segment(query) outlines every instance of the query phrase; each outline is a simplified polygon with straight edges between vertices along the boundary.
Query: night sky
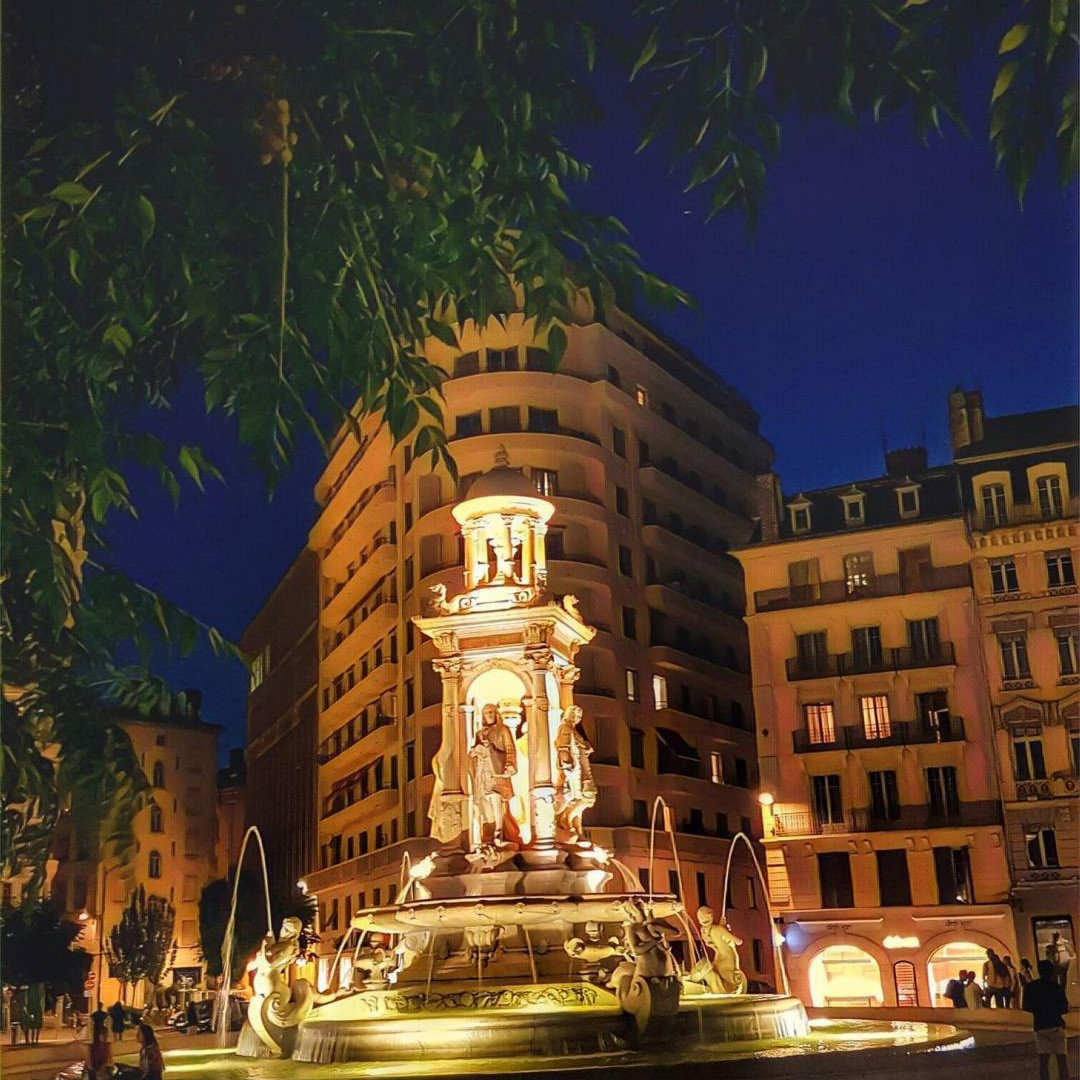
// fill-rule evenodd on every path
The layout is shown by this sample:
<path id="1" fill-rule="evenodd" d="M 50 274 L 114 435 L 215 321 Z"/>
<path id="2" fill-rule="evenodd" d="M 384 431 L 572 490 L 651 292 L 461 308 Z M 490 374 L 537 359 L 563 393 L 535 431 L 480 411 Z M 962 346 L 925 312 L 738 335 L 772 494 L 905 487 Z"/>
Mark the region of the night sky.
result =
<path id="1" fill-rule="evenodd" d="M 567 132 L 568 144 L 595 167 L 595 180 L 581 196 L 582 204 L 624 220 L 649 269 L 693 293 L 699 310 L 643 315 L 710 365 L 757 409 L 786 492 L 881 475 L 883 439 L 890 448 L 926 442 L 932 463 L 948 460 L 946 396 L 956 385 L 982 389 L 989 415 L 1053 407 L 1078 400 L 1078 208 L 1076 186 L 1062 192 L 1048 168 L 1034 181 L 1022 210 L 995 168 L 983 131 L 991 72 L 984 72 L 967 87 L 973 132 L 970 140 L 953 130 L 924 148 L 903 115 L 873 127 L 794 119 L 784 124 L 782 154 L 770 170 L 761 220 L 752 238 L 739 215 L 725 215 L 704 224 L 705 196 L 686 195 L 661 154 L 633 155 L 639 136 L 620 101 L 614 80 L 604 90 L 608 120 L 602 131 Z M 149 477 L 132 482 L 141 517 L 112 526 L 112 561 L 236 640 L 303 545 L 315 511 L 311 490 L 322 460 L 313 440 L 301 448 L 292 471 L 269 502 L 262 480 L 241 458 L 230 422 L 203 415 L 200 387 L 191 384 L 156 428 L 166 439 L 200 443 L 227 478 L 201 495 L 188 483 L 178 512 Z M 162 660 L 153 666 L 177 688 L 200 687 L 204 694 L 203 718 L 226 726 L 221 755 L 244 740 L 246 673 L 238 664 L 215 660 L 206 649 L 185 661 Z"/>

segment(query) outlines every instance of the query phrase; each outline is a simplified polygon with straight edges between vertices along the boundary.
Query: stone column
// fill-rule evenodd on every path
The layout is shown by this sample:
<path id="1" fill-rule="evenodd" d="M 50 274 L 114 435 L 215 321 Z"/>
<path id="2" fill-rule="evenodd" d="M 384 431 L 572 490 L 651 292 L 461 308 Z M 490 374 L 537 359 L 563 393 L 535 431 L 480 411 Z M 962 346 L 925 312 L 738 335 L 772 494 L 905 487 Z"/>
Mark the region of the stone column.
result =
<path id="1" fill-rule="evenodd" d="M 437 766 L 436 788 L 433 792 L 430 816 L 432 824 L 432 836 L 444 843 L 453 844 L 462 850 L 467 850 L 469 821 L 465 776 L 467 771 L 468 749 L 460 699 L 461 675 L 464 662 L 459 655 L 434 659 L 431 666 L 441 675 L 443 692 L 442 713 L 442 741 L 434 762 Z"/>
<path id="2" fill-rule="evenodd" d="M 560 700 L 560 708 L 564 710 L 574 703 L 573 695 L 574 691 L 574 686 L 579 679 L 581 674 L 580 669 L 573 665 L 565 665 L 557 668 L 557 675 L 559 680 Z"/>
<path id="3" fill-rule="evenodd" d="M 552 652 L 545 643 L 526 646 L 526 663 L 530 674 L 532 698 L 529 714 L 528 741 L 530 773 L 530 809 L 532 832 L 532 848 L 553 848 L 555 835 L 554 804 L 554 788 L 552 766 L 552 751 L 548 716 L 549 700 L 547 694 L 546 675 L 553 665 Z M 531 626 L 527 628 L 529 637 L 541 637 L 545 628 Z"/>
<path id="4" fill-rule="evenodd" d="M 535 573 L 534 578 L 536 586 L 542 588 L 546 586 L 547 580 L 547 569 L 545 537 L 548 530 L 547 523 L 540 521 L 536 521 L 533 526 L 534 538 L 534 557 Z"/>

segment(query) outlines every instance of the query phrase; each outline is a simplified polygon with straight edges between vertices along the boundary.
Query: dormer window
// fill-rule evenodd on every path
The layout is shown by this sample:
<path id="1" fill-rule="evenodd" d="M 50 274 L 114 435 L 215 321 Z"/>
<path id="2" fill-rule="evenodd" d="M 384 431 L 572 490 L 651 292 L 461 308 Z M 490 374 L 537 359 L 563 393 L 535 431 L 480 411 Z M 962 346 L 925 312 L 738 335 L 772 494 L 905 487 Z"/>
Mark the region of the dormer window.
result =
<path id="1" fill-rule="evenodd" d="M 920 499 L 919 494 L 920 484 L 909 483 L 896 489 L 900 519 L 906 519 L 918 516 L 920 512 Z"/>
<path id="2" fill-rule="evenodd" d="M 791 526 L 794 533 L 804 533 L 811 530 L 811 521 L 810 502 L 805 499 L 801 499 L 788 505 L 791 518 Z"/>
<path id="3" fill-rule="evenodd" d="M 862 492 L 853 491 L 840 497 L 844 508 L 844 522 L 847 527 L 865 525 L 865 497 Z"/>

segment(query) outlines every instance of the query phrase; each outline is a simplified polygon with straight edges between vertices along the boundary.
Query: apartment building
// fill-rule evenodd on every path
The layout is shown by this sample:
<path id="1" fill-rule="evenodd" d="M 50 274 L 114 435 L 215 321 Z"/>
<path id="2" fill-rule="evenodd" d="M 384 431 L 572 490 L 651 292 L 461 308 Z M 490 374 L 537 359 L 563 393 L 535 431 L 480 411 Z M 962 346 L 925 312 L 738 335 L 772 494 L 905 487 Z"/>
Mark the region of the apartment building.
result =
<path id="1" fill-rule="evenodd" d="M 954 468 L 928 468 L 925 450 L 917 448 L 887 454 L 884 477 L 782 497 L 776 476 L 762 476 L 761 540 L 736 553 L 744 566 L 768 874 L 774 906 L 782 915 L 792 991 L 810 1005 L 942 1005 L 944 984 L 961 968 L 982 970 L 986 947 L 1019 958 L 1010 904 L 1010 874 L 994 756 L 994 727 L 987 694 L 979 609 L 971 579 L 968 531 Z"/>
<path id="2" fill-rule="evenodd" d="M 1080 512 L 1077 410 L 1073 407 L 987 418 L 980 393 L 958 391 L 949 398 L 952 449 L 971 526 L 972 571 L 993 722 L 996 757 L 1004 806 L 1006 849 L 1011 867 L 1017 939 L 1021 955 L 1033 959 L 1053 958 L 1065 974 L 1071 1001 L 1080 993 L 1076 959 L 1076 923 L 1080 882 L 1080 609 L 1077 605 L 1078 516 Z"/>
<path id="3" fill-rule="evenodd" d="M 372 420 L 342 434 L 315 492 L 321 510 L 308 539 L 318 566 L 317 852 L 305 875 L 306 885 L 319 896 L 324 946 L 332 949 L 357 909 L 394 900 L 404 851 L 415 857 L 430 848 L 427 815 L 440 732 L 441 680 L 431 665 L 435 647 L 413 630 L 412 617 L 425 614 L 433 589 L 462 590 L 461 536 L 450 510 L 477 476 L 491 468 L 499 447 L 555 509 L 546 540 L 550 590 L 577 596 L 584 619 L 600 631 L 576 659 L 581 672 L 574 699 L 583 707 L 600 797 L 585 821 L 591 837 L 641 874 L 647 869 L 649 817 L 657 794 L 668 802 L 678 834 L 687 907 L 720 906 L 723 871 L 731 834 L 756 831 L 756 766 L 740 567 L 727 551 L 750 536 L 756 474 L 770 467 L 771 449 L 757 432 L 757 416 L 719 377 L 633 320 L 615 312 L 608 326 L 587 320 L 567 328 L 569 347 L 557 372 L 523 317 L 464 332 L 457 351 L 432 342 L 429 357 L 446 371 L 444 414 L 460 480 L 400 447 Z M 733 928 L 746 939 L 744 965 L 751 979 L 771 983 L 770 926 L 751 863 L 740 854 L 729 906 Z M 676 884 L 671 851 L 658 841 L 655 888 Z M 250 630 L 244 641 L 256 656 L 263 636 Z M 264 679 L 274 678 L 273 648 Z M 252 709 L 264 689 L 253 684 Z M 258 757 L 249 762 L 254 789 Z"/>
<path id="4" fill-rule="evenodd" d="M 148 719 L 131 716 L 119 719 L 152 786 L 153 803 L 138 814 L 134 822 L 135 852 L 133 860 L 122 865 L 102 860 L 96 838 L 66 815 L 58 828 L 54 850 L 57 868 L 51 884 L 51 895 L 66 916 L 83 924 L 84 930 L 78 945 L 92 955 L 90 1001 L 110 1004 L 121 997 L 120 982 L 111 976 L 107 959 L 102 954 L 102 939 L 116 926 L 135 889 L 143 885 L 147 894 L 167 900 L 175 907 L 174 942 L 162 985 L 187 992 L 204 985 L 204 961 L 199 947 L 198 902 L 203 888 L 223 871 L 217 864 L 217 741 L 222 728 L 199 719 L 199 693 L 188 690 L 184 715 Z M 141 988 L 136 988 L 135 1003 L 139 1003 Z"/>

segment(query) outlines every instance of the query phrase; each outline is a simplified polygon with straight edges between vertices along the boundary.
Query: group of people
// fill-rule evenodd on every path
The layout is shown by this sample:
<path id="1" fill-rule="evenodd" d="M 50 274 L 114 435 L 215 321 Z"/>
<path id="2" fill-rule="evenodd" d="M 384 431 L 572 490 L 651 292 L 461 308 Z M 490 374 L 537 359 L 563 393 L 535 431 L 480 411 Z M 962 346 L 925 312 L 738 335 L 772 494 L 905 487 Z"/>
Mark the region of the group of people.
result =
<path id="1" fill-rule="evenodd" d="M 100 1006 L 91 1016 L 92 1028 L 91 1041 L 87 1049 L 86 1076 L 89 1080 L 107 1080 L 119 1076 L 127 1080 L 162 1080 L 165 1069 L 163 1057 L 153 1028 L 148 1023 L 139 1023 L 136 1028 L 139 1045 L 139 1063 L 137 1067 L 116 1066 L 113 1061 L 113 1044 L 122 1041 L 127 1026 L 125 1010 L 119 1001 L 107 1010 Z M 109 1039 L 109 1025 L 112 1029 L 113 1043 Z"/>
<path id="2" fill-rule="evenodd" d="M 45 1002 L 44 986 L 40 984 L 33 984 L 27 988 L 11 992 L 7 997 L 6 1009 L 10 1028 L 12 1045 L 16 1044 L 20 1037 L 26 1045 L 37 1045 L 44 1022 Z"/>
<path id="3" fill-rule="evenodd" d="M 1009 955 L 1001 957 L 992 949 L 987 949 L 987 961 L 983 964 L 981 984 L 974 970 L 960 970 L 958 976 L 948 982 L 944 995 L 957 1008 L 973 1009 L 986 1007 L 1009 1008 L 1015 1003 L 1019 1005 L 1023 989 L 1036 978 L 1029 960 L 1023 958 L 1018 971 Z"/>

